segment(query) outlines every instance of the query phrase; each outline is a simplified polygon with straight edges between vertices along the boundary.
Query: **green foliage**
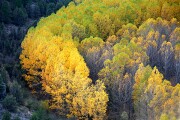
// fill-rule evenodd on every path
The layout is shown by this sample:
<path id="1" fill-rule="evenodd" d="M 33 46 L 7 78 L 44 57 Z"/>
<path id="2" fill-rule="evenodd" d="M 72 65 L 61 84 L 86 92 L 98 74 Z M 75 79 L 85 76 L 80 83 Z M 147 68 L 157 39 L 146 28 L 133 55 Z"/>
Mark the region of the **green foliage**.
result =
<path id="1" fill-rule="evenodd" d="M 25 102 L 25 107 L 26 105 L 29 109 L 33 110 L 37 110 L 39 106 L 39 102 L 36 101 L 31 98 L 28 98 Z"/>
<path id="2" fill-rule="evenodd" d="M 159 70 L 159 71 L 163 73 L 166 79 L 170 79 L 170 77 L 174 76 L 176 71 L 178 72 L 178 70 L 175 70 L 175 65 L 174 67 L 175 61 L 174 62 L 175 56 L 175 51 L 174 53 L 175 46 L 174 46 L 177 41 L 178 43 L 179 39 L 175 36 L 178 36 L 178 24 L 177 19 L 172 18 L 170 21 L 164 20 L 160 18 L 156 18 L 158 19 L 149 19 L 142 24 L 137 31 L 137 35 L 140 36 L 139 39 L 141 46 L 144 46 L 144 50 L 145 49 L 147 54 L 149 57 L 150 65 L 154 67 L 155 66 L 157 66 Z M 171 36 L 169 37 L 166 36 Z M 163 28 L 163 32 L 162 30 Z"/>
<path id="3" fill-rule="evenodd" d="M 62 3 L 65 5 L 63 6 L 67 6 L 72 0 L 62 0 Z"/>
<path id="4" fill-rule="evenodd" d="M 38 5 L 40 10 L 41 15 L 45 15 L 46 13 L 46 2 L 44 1 L 38 1 Z M 60 5 L 58 9 L 61 8 Z M 58 2 L 57 4 L 59 4 Z"/>
<path id="5" fill-rule="evenodd" d="M 17 7 L 20 7 L 18 8 L 22 7 L 22 5 L 23 1 L 21 0 L 13 0 L 13 4 Z"/>
<path id="6" fill-rule="evenodd" d="M 136 73 L 135 80 L 136 83 L 134 85 L 133 97 L 136 110 L 135 108 L 136 119 L 160 119 L 165 120 L 170 118 L 174 119 L 178 117 L 178 112 L 175 112 L 180 108 L 176 107 L 176 102 L 179 101 L 179 94 L 180 86 L 178 83 L 176 86 L 172 86 L 170 82 L 166 80 L 163 80 L 163 76 L 158 70 L 155 66 L 153 70 L 151 70 L 151 74 L 149 74 L 149 67 L 144 67 L 141 65 Z"/>
<path id="7" fill-rule="evenodd" d="M 6 95 L 6 84 L 5 84 L 1 75 L 0 73 L 0 97 L 1 99 L 5 97 Z"/>
<path id="8" fill-rule="evenodd" d="M 16 98 L 12 95 L 8 95 L 2 100 L 2 104 L 4 108 L 10 111 L 16 111 L 17 103 Z"/>
<path id="9" fill-rule="evenodd" d="M 133 91 L 132 96 L 134 103 L 135 114 L 137 119 L 147 119 L 147 112 L 146 108 L 147 106 L 145 94 L 144 92 L 147 86 L 147 81 L 150 76 L 152 72 L 152 68 L 149 66 L 144 67 L 144 65 L 142 64 L 140 64 L 138 70 L 136 72 L 135 77 L 134 75 L 135 80 L 135 84 L 133 86 Z"/>
<path id="10" fill-rule="evenodd" d="M 50 119 L 47 114 L 47 112 L 43 107 L 39 107 L 41 108 L 38 108 L 38 110 L 34 112 L 31 118 L 29 119 L 32 120 L 50 120 Z"/>
<path id="11" fill-rule="evenodd" d="M 12 13 L 11 9 L 10 4 L 8 1 L 4 0 L 0 6 L 0 20 L 3 22 L 7 23 L 11 22 L 11 11 Z"/>
<path id="12" fill-rule="evenodd" d="M 54 12 L 55 4 L 53 3 L 49 3 L 47 6 L 46 11 L 46 15 L 49 15 Z"/>
<path id="13" fill-rule="evenodd" d="M 13 18 L 14 24 L 19 25 L 24 25 L 25 21 L 26 23 L 27 17 L 28 17 L 25 9 L 24 8 L 20 8 L 16 7 L 13 12 Z"/>
<path id="14" fill-rule="evenodd" d="M 166 116 L 175 118 L 177 117 L 177 103 L 179 103 L 179 85 L 172 87 L 169 81 L 164 80 L 162 75 L 158 69 L 163 73 L 166 78 L 178 79 L 179 57 L 179 47 L 175 45 L 179 40 L 178 24 L 179 20 L 178 12 L 179 6 L 176 1 L 172 0 L 123 0 L 75 0 L 66 7 L 62 8 L 55 13 L 53 13 L 61 3 L 57 4 L 56 0 L 52 0 L 46 7 L 42 1 L 37 4 L 41 7 L 33 10 L 50 15 L 46 18 L 42 18 L 35 28 L 30 29 L 22 44 L 22 53 L 20 57 L 22 68 L 26 70 L 24 77 L 30 87 L 40 93 L 42 91 L 49 95 L 49 108 L 57 110 L 59 114 L 65 115 L 79 119 L 88 119 L 88 117 L 94 119 L 104 119 L 107 105 L 108 97 L 105 91 L 105 86 L 109 96 L 108 115 L 115 119 L 125 119 L 132 118 L 134 113 L 132 107 L 134 105 L 136 119 L 164 119 Z M 43 119 L 43 110 L 39 109 L 33 114 L 32 119 Z M 97 79 L 101 81 L 98 86 L 91 83 L 91 78 L 95 84 Z M 150 66 L 144 67 L 144 65 L 158 66 L 152 70 Z M 28 12 L 33 6 L 30 3 Z M 65 0 L 60 1 L 66 5 Z M 29 106 L 33 105 L 31 101 Z M 171 112 L 167 112 L 168 108 Z M 90 69 L 90 76 L 88 69 Z M 163 114 L 167 114 L 165 117 Z"/>
<path id="15" fill-rule="evenodd" d="M 127 112 L 124 111 L 123 113 L 122 111 L 121 118 L 120 120 L 128 120 L 128 116 Z"/>
<path id="16" fill-rule="evenodd" d="M 21 120 L 18 116 L 13 119 L 14 120 Z"/>
<path id="17" fill-rule="evenodd" d="M 10 113 L 6 111 L 7 112 L 3 113 L 2 120 L 11 120 L 11 114 Z"/>
<path id="18" fill-rule="evenodd" d="M 56 3 L 55 10 L 56 11 L 60 9 L 60 8 L 64 6 L 63 5 L 62 1 L 58 1 L 60 2 Z"/>
<path id="19" fill-rule="evenodd" d="M 88 38 L 87 38 L 81 41 L 80 45 L 78 47 L 81 54 L 84 58 L 87 65 L 90 70 L 90 77 L 93 81 L 94 82 L 98 79 L 98 75 L 97 75 L 99 71 L 103 68 L 103 64 L 106 59 L 111 58 L 111 51 L 107 51 L 105 48 L 105 44 L 106 44 L 101 38 L 97 37 L 93 38 L 94 37 L 90 37 Z"/>
<path id="20" fill-rule="evenodd" d="M 11 83 L 10 86 L 10 93 L 15 97 L 17 102 L 20 103 L 24 102 L 23 101 L 23 90 L 19 84 L 15 81 L 16 82 Z"/>

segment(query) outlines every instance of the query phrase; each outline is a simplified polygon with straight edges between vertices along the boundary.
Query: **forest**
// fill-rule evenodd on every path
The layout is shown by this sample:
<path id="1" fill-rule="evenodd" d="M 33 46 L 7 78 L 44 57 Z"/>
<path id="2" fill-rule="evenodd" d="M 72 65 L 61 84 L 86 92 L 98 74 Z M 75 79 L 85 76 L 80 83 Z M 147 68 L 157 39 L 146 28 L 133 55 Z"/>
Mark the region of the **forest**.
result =
<path id="1" fill-rule="evenodd" d="M 68 119 L 89 120 L 180 120 L 180 22 L 180 0 L 75 0 L 71 1 L 63 0 L 55 1 L 57 0 L 24 0 L 3 0 L 0 7 L 0 18 L 1 22 L 0 33 L 0 117 L 1 115 L 1 107 L 6 110 L 2 115 L 3 120 L 23 119 L 23 117 L 18 118 L 18 114 L 13 114 L 26 110 L 30 113 L 27 119 L 34 120 Z"/>

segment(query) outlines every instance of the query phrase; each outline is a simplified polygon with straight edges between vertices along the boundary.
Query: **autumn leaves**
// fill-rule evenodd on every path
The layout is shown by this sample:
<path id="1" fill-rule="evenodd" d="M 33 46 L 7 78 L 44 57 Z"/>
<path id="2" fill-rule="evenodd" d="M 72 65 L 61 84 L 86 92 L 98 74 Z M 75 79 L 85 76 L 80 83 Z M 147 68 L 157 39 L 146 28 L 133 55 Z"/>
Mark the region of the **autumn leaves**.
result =
<path id="1" fill-rule="evenodd" d="M 143 64 L 141 64 L 135 75 L 135 83 L 133 87 L 134 91 L 133 92 L 134 105 L 136 118 L 139 119 L 150 119 L 157 120 L 171 119 L 176 120 L 179 116 L 178 112 L 179 102 L 180 87 L 179 84 L 173 87 L 170 82 L 164 79 L 162 74 L 161 74 L 155 66 L 153 70 L 150 66 L 148 66 L 144 67 Z"/>
<path id="2" fill-rule="evenodd" d="M 83 58 L 79 53 L 76 47 L 73 42 L 74 41 L 68 40 L 64 41 L 61 37 L 52 36 L 44 38 L 39 39 L 38 36 L 42 35 L 48 36 L 48 31 L 45 33 L 41 32 L 36 36 L 30 37 L 34 33 L 29 32 L 25 40 L 23 41 L 22 46 L 24 48 L 23 53 L 20 57 L 23 68 L 26 69 L 27 73 L 25 77 L 30 86 L 38 92 L 38 89 L 41 89 L 40 84 L 42 84 L 42 89 L 51 96 L 50 103 L 50 108 L 59 110 L 59 114 L 66 115 L 69 117 L 75 116 L 80 118 L 83 117 L 87 118 L 89 114 L 90 117 L 102 119 L 105 116 L 108 97 L 105 91 L 105 87 L 102 82 L 98 81 L 96 85 L 92 85 L 92 81 L 89 77 L 89 71 Z M 34 45 L 31 48 L 27 49 L 30 45 Z"/>
<path id="3" fill-rule="evenodd" d="M 167 111 L 164 107 L 178 109 L 174 105 L 178 102 L 179 94 L 179 85 L 173 87 L 167 80 L 163 80 L 162 74 L 158 71 L 156 67 L 152 70 L 150 66 L 144 67 L 143 64 L 146 65 L 150 64 L 152 67 L 157 66 L 160 71 L 164 74 L 165 78 L 171 78 L 172 84 L 177 84 L 179 79 L 179 66 L 180 60 L 179 53 L 179 33 L 178 20 L 173 18 L 169 21 L 161 19 L 161 14 L 159 10 L 162 6 L 162 1 L 156 1 L 156 4 L 149 1 L 143 1 L 115 0 L 85 0 L 80 4 L 76 0 L 77 7 L 72 1 L 67 8 L 64 8 L 46 18 L 41 19 L 36 28 L 31 28 L 22 43 L 22 53 L 20 57 L 22 68 L 26 71 L 25 78 L 31 88 L 37 92 L 42 91 L 50 96 L 49 99 L 50 108 L 57 110 L 59 114 L 80 119 L 85 119 L 89 118 L 96 119 L 105 119 L 106 115 L 111 119 L 117 119 L 121 118 L 122 113 L 128 113 L 128 117 L 131 118 L 135 115 L 138 119 L 160 119 L 160 117 L 177 117 L 177 112 L 172 109 L 172 114 L 167 114 Z M 169 10 L 169 15 L 177 14 Z M 161 109 L 156 107 L 157 103 L 161 105 Z M 164 100 L 158 101 L 159 95 Z M 149 112 L 153 108 L 153 113 Z M 175 94 L 170 95 L 171 91 Z M 134 112 L 134 107 L 136 111 Z"/>

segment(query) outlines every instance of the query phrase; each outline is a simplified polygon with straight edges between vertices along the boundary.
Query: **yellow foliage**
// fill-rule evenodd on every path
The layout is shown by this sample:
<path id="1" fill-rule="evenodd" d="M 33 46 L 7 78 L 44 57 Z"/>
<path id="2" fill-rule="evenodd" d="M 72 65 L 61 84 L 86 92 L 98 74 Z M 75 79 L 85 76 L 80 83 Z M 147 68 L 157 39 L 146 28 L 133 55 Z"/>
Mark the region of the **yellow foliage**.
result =
<path id="1" fill-rule="evenodd" d="M 73 98 L 73 102 L 72 113 L 70 114 L 77 116 L 78 116 L 82 119 L 87 119 L 88 117 L 88 115 L 94 119 L 92 120 L 103 120 L 106 114 L 106 110 L 108 99 L 108 97 L 104 90 L 105 90 L 105 87 L 103 83 L 98 80 L 96 83 L 96 85 L 89 86 L 87 89 L 83 89 L 82 91 L 78 93 L 76 97 Z"/>
<path id="2" fill-rule="evenodd" d="M 110 0 L 75 0 L 66 7 L 62 7 L 57 13 L 41 19 L 36 28 L 31 28 L 28 32 L 22 44 L 22 52 L 20 57 L 22 68 L 27 72 L 23 76 L 31 88 L 38 90 L 42 87 L 43 91 L 51 96 L 50 103 L 50 108 L 59 110 L 60 114 L 65 114 L 70 117 L 74 116 L 80 119 L 86 119 L 90 116 L 94 119 L 105 119 L 108 96 L 106 93 L 104 84 L 99 81 L 93 86 L 92 81 L 89 77 L 89 70 L 86 65 L 84 59 L 80 54 L 77 48 L 78 45 L 81 54 L 88 53 L 89 56 L 94 53 L 93 64 L 98 66 L 101 61 L 102 63 L 99 68 L 104 67 L 98 75 L 102 76 L 108 87 L 111 84 L 116 85 L 115 81 L 120 81 L 120 78 L 124 76 L 124 79 L 130 80 L 136 71 L 133 98 L 137 102 L 139 97 L 142 98 L 141 94 L 146 94 L 150 93 L 151 96 L 148 102 L 149 107 L 154 107 L 157 103 L 155 101 L 162 100 L 160 108 L 155 107 L 154 111 L 160 115 L 159 111 L 163 110 L 165 114 L 166 112 L 165 108 L 169 108 L 172 112 L 166 115 L 173 115 L 177 117 L 172 109 L 173 104 L 177 105 L 179 97 L 179 87 L 173 87 L 166 81 L 163 82 L 163 76 L 155 67 L 150 75 L 145 73 L 152 70 L 141 65 L 136 73 L 139 63 L 146 63 L 148 59 L 145 51 L 151 47 L 154 49 L 158 49 L 160 42 L 165 40 L 167 36 L 163 35 L 157 30 L 153 30 L 159 24 L 165 28 L 170 29 L 169 23 L 176 24 L 179 19 L 179 5 L 177 0 Z M 175 47 L 175 59 L 179 59 L 179 45 L 177 41 L 179 37 L 179 27 L 173 31 L 170 42 L 166 42 L 168 46 L 172 42 L 172 46 Z M 157 17 L 162 17 L 172 21 L 168 22 Z M 141 27 L 136 27 L 146 20 L 147 20 Z M 160 99 L 155 93 L 162 97 Z M 158 18 L 157 21 L 151 18 Z M 98 56 L 100 60 L 96 60 L 97 56 Z M 104 62 L 107 58 L 111 59 Z M 170 51 L 174 51 L 172 47 Z M 86 52 L 82 51 L 84 50 L 89 50 Z M 129 87 L 133 87 L 130 83 Z M 150 49 L 148 52 L 152 53 Z M 172 95 L 168 94 L 172 92 Z M 162 39 L 162 41 L 157 40 Z"/>

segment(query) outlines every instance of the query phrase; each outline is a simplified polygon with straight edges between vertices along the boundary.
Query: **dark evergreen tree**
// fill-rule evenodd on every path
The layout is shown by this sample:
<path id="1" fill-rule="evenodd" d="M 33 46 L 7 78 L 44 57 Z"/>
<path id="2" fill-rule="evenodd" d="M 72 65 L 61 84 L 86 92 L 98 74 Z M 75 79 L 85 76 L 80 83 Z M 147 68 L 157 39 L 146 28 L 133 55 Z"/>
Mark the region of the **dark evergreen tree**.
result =
<path id="1" fill-rule="evenodd" d="M 67 6 L 69 3 L 70 2 L 73 0 L 61 0 L 64 5 Z"/>
<path id="2" fill-rule="evenodd" d="M 23 1 L 24 0 L 13 0 L 13 4 L 17 7 L 22 7 L 23 3 L 22 5 Z"/>
<path id="3" fill-rule="evenodd" d="M 0 73 L 0 99 L 4 98 L 6 95 L 6 84 L 5 84 L 1 75 Z"/>
<path id="4" fill-rule="evenodd" d="M 0 3 L 0 18 L 1 22 L 8 23 L 11 21 L 11 11 L 12 13 L 10 5 L 8 1 L 4 0 L 2 3 L 1 5 Z"/>
<path id="5" fill-rule="evenodd" d="M 39 1 L 38 4 L 40 11 L 41 15 L 46 15 L 46 2 L 44 1 Z"/>
<path id="6" fill-rule="evenodd" d="M 11 120 L 11 114 L 7 111 L 4 113 L 3 114 L 2 120 Z"/>
<path id="7" fill-rule="evenodd" d="M 54 3 L 50 3 L 47 5 L 46 14 L 47 15 L 49 15 L 54 12 L 55 4 Z"/>
<path id="8" fill-rule="evenodd" d="M 16 8 L 13 12 L 13 20 L 14 24 L 19 25 L 24 25 L 25 21 L 26 23 L 27 18 L 27 14 L 25 9 L 24 8 L 20 8 L 16 7 Z"/>
<path id="9" fill-rule="evenodd" d="M 20 85 L 15 81 L 10 85 L 10 93 L 14 96 L 16 97 L 16 101 L 19 103 L 22 103 L 23 101 L 23 93 Z"/>
<path id="10" fill-rule="evenodd" d="M 39 18 L 41 15 L 41 13 L 39 5 L 36 3 L 33 2 L 26 5 L 28 6 L 26 6 L 27 12 L 29 17 L 34 19 L 35 18 Z"/>
<path id="11" fill-rule="evenodd" d="M 3 99 L 2 103 L 3 107 L 9 111 L 10 111 L 14 112 L 16 109 L 17 105 L 16 98 L 12 95 L 8 95 Z"/>
<path id="12" fill-rule="evenodd" d="M 57 3 L 56 4 L 55 11 L 59 10 L 63 5 L 64 4 L 60 1 Z"/>

